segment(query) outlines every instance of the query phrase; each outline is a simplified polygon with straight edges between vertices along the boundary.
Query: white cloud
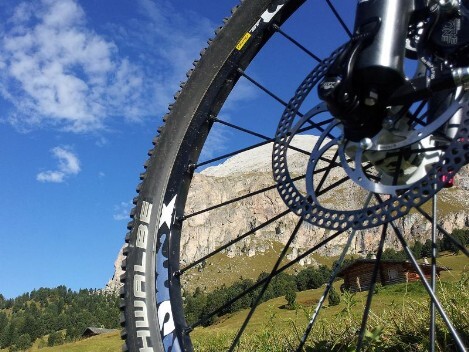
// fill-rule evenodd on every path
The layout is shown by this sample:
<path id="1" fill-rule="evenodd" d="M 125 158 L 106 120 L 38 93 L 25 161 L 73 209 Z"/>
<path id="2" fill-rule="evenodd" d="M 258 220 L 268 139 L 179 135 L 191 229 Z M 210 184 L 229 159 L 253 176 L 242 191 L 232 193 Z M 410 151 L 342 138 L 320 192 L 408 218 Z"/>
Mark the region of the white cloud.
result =
<path id="1" fill-rule="evenodd" d="M 174 8 L 174 4 L 168 0 L 139 0 L 135 2 L 137 16 L 130 16 L 124 24 L 100 23 L 100 32 L 92 28 L 92 24 L 77 0 L 40 0 L 36 2 L 24 1 L 17 4 L 11 16 L 3 21 L 9 25 L 0 28 L 0 98 L 10 103 L 9 111 L 4 110 L 0 119 L 13 124 L 17 129 L 26 131 L 39 128 L 53 128 L 78 133 L 112 129 L 109 119 L 118 118 L 133 122 L 137 122 L 149 117 L 161 116 L 165 113 L 180 82 L 186 80 L 185 74 L 192 66 L 193 60 L 198 59 L 200 50 L 213 35 L 213 30 L 217 24 L 188 11 Z"/>
<path id="2" fill-rule="evenodd" d="M 66 176 L 64 172 L 58 171 L 53 171 L 49 170 L 49 171 L 42 172 L 37 175 L 36 179 L 41 182 L 60 183 L 64 181 L 65 176 Z"/>
<path id="3" fill-rule="evenodd" d="M 69 147 L 56 147 L 51 150 L 51 152 L 54 158 L 58 159 L 58 164 L 55 170 L 49 170 L 41 172 L 37 174 L 36 179 L 41 182 L 61 183 L 64 182 L 67 177 L 78 174 L 81 170 L 80 166 L 80 162 L 76 154 L 71 151 Z"/>
<path id="4" fill-rule="evenodd" d="M 33 5 L 20 3 L 10 21 L 13 25 L 1 36 L 0 47 L 2 54 L 0 61 L 4 71 L 0 76 L 0 91 L 4 99 L 9 101 L 14 107 L 13 112 L 6 118 L 12 123 L 23 128 L 29 127 L 34 128 L 44 123 L 74 132 L 86 132 L 104 128 L 106 118 L 119 115 L 134 118 L 141 118 L 149 114 L 145 102 L 145 98 L 137 92 L 142 92 L 143 74 L 140 70 L 125 59 L 119 57 L 116 45 L 87 27 L 85 13 L 75 0 L 43 0 Z"/>

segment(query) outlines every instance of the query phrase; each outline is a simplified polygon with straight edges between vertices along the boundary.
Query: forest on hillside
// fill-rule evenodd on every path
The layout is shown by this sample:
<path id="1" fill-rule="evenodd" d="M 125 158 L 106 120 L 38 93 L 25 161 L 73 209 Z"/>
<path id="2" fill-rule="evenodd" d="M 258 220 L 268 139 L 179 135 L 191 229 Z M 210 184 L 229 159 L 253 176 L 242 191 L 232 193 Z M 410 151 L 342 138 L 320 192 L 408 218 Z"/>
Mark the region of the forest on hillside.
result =
<path id="1" fill-rule="evenodd" d="M 56 288 L 41 288 L 12 299 L 5 299 L 0 293 L 0 349 L 7 349 L 12 352 L 26 350 L 39 338 L 41 347 L 57 345 L 80 338 L 87 327 L 119 328 L 119 299 L 117 295 L 105 294 L 98 290 L 83 289 L 75 292 L 65 286 L 60 286 Z"/>

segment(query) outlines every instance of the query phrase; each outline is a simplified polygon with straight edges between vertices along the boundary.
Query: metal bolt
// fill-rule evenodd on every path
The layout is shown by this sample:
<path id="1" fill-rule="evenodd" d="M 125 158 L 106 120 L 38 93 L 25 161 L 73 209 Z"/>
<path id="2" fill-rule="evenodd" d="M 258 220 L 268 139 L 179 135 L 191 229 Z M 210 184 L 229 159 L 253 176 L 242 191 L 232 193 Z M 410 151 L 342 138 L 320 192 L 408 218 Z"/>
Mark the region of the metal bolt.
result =
<path id="1" fill-rule="evenodd" d="M 452 70 L 452 73 L 454 81 L 457 86 L 462 86 L 465 91 L 469 90 L 469 70 L 468 66 L 463 68 L 457 68 Z"/>
<path id="2" fill-rule="evenodd" d="M 364 101 L 365 105 L 370 106 L 374 106 L 376 103 L 378 99 L 378 95 L 376 91 L 375 90 L 371 90 L 368 95 L 368 96 Z"/>
<path id="3" fill-rule="evenodd" d="M 384 120 L 382 125 L 384 129 L 388 129 L 389 130 L 393 128 L 394 126 L 394 120 L 391 118 L 388 118 L 384 119 Z"/>
<path id="4" fill-rule="evenodd" d="M 366 150 L 370 149 L 373 145 L 373 143 L 371 139 L 369 138 L 363 138 L 360 142 L 360 147 L 362 150 Z"/>

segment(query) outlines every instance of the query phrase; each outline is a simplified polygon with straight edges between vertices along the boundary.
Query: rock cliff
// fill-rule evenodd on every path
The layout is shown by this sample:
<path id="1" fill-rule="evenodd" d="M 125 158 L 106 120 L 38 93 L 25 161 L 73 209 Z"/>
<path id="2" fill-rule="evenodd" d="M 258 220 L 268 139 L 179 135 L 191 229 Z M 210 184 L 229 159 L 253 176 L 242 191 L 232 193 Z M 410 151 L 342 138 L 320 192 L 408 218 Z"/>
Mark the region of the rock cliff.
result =
<path id="1" fill-rule="evenodd" d="M 272 186 L 271 159 L 272 145 L 270 144 L 238 155 L 217 166 L 209 167 L 202 172 L 194 175 L 187 201 L 186 214 L 191 214 L 245 195 L 253 195 L 237 202 L 190 217 L 183 224 L 183 237 L 181 241 L 181 266 L 188 264 L 212 251 L 216 248 L 250 231 L 257 231 L 224 251 L 222 255 L 229 258 L 242 257 L 249 259 L 273 249 L 276 244 L 286 244 L 299 219 L 295 214 L 289 214 L 266 226 L 256 229 L 261 225 L 287 209 L 278 194 L 277 189 L 273 188 L 259 194 L 254 194 L 258 190 Z M 467 166 L 457 177 L 455 187 L 441 192 L 438 201 L 441 225 L 450 232 L 454 229 L 469 226 L 468 200 L 465 195 L 469 189 L 469 174 Z M 342 184 L 333 194 L 329 194 L 320 201 L 334 208 L 356 209 L 363 204 L 364 193 L 350 181 Z M 330 236 L 330 231 L 305 224 L 301 227 L 288 255 L 288 260 L 293 260 L 306 250 L 316 245 Z M 425 242 L 431 230 L 431 224 L 414 211 L 410 215 L 397 221 L 398 226 L 411 243 L 416 240 Z M 375 251 L 379 240 L 379 228 L 357 232 L 350 252 L 364 254 Z M 304 175 L 304 166 L 309 156 L 293 150 L 288 156 L 288 167 L 292 175 Z M 318 250 L 318 254 L 324 256 L 338 256 L 347 240 L 348 234 L 344 234 Z M 295 142 L 296 146 L 306 151 L 311 150 L 317 138 L 310 136 L 300 136 Z M 106 286 L 111 289 L 118 284 L 122 251 L 116 261 L 114 277 Z M 333 171 L 328 176 L 324 188 L 344 177 L 343 171 Z M 387 247 L 399 247 L 396 237 L 390 233 L 386 242 Z M 315 261 L 311 257 L 303 259 L 299 264 L 311 264 Z M 303 190 L 306 183 L 301 179 L 297 184 L 298 189 Z M 429 213 L 431 207 L 424 206 Z"/>

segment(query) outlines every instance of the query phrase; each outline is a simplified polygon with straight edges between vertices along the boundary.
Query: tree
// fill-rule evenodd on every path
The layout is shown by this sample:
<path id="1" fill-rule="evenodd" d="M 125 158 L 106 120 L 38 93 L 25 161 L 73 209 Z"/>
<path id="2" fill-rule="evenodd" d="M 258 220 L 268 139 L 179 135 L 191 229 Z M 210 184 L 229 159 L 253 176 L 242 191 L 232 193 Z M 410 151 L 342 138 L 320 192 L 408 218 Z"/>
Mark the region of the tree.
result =
<path id="1" fill-rule="evenodd" d="M 340 302 L 340 294 L 335 290 L 334 286 L 331 286 L 328 297 L 329 306 L 335 306 L 339 304 Z"/>
<path id="2" fill-rule="evenodd" d="M 4 330 L 2 334 L 2 336 L 0 336 L 0 348 L 5 348 L 10 346 L 14 344 L 16 341 L 18 337 L 18 331 L 16 326 L 14 322 L 10 322 Z"/>
<path id="3" fill-rule="evenodd" d="M 285 298 L 287 302 L 286 308 L 289 309 L 295 309 L 296 305 L 296 299 L 297 295 L 295 290 L 292 288 L 288 288 L 288 289 L 285 295 Z"/>
<path id="4" fill-rule="evenodd" d="M 313 268 L 307 268 L 299 272 L 296 278 L 296 284 L 298 291 L 302 291 L 310 289 L 315 289 L 320 287 L 327 282 L 330 275 L 330 270 L 325 266 L 321 266 L 317 269 Z"/>
<path id="5" fill-rule="evenodd" d="M 32 340 L 29 334 L 24 334 L 20 336 L 19 336 L 14 345 L 10 350 L 17 351 L 24 351 L 28 349 L 32 346 Z"/>
<path id="6" fill-rule="evenodd" d="M 64 340 L 63 334 L 61 332 L 57 331 L 58 332 L 53 332 L 49 334 L 48 342 L 48 346 L 50 347 L 58 345 L 63 344 Z"/>
<path id="7" fill-rule="evenodd" d="M 4 312 L 0 312 L 0 337 L 7 326 L 8 324 L 8 318 L 6 313 Z"/>
<path id="8" fill-rule="evenodd" d="M 294 276 L 282 272 L 273 278 L 271 282 L 272 289 L 274 296 L 275 297 L 279 297 L 283 296 L 291 289 L 296 292 L 296 281 Z"/>
<path id="9" fill-rule="evenodd" d="M 465 229 L 456 229 L 458 230 L 454 230 L 451 234 L 451 237 L 461 245 L 466 247 L 469 243 L 469 230 Z M 458 254 L 460 250 L 458 246 L 446 236 L 444 236 L 442 245 L 444 250 L 446 250 L 450 251 L 454 254 Z"/>
<path id="10" fill-rule="evenodd" d="M 405 253 L 403 250 L 399 251 L 394 250 L 396 249 L 390 248 L 388 248 L 383 251 L 381 259 L 384 260 L 406 260 L 407 258 Z"/>
<path id="11" fill-rule="evenodd" d="M 198 286 L 194 293 L 194 294 L 186 296 L 184 301 L 185 303 L 185 307 L 184 309 L 186 313 L 186 318 L 189 324 L 193 323 L 200 319 L 204 313 L 204 309 L 207 303 L 207 297 Z"/>
<path id="12" fill-rule="evenodd" d="M 40 337 L 44 335 L 44 328 L 39 320 L 40 314 L 37 308 L 32 308 L 24 313 L 24 323 L 23 323 L 19 333 L 23 335 L 28 335 L 33 341 Z M 31 307 L 35 307 L 34 303 Z"/>
<path id="13" fill-rule="evenodd" d="M 433 247 L 432 241 L 429 239 L 428 238 L 422 247 L 422 249 L 421 254 L 422 258 L 430 258 L 432 257 Z M 436 247 L 436 244 L 435 245 Z"/>
<path id="14" fill-rule="evenodd" d="M 412 252 L 416 259 L 420 259 L 422 256 L 422 251 L 423 245 L 420 241 L 416 241 L 413 245 L 411 249 Z"/>

